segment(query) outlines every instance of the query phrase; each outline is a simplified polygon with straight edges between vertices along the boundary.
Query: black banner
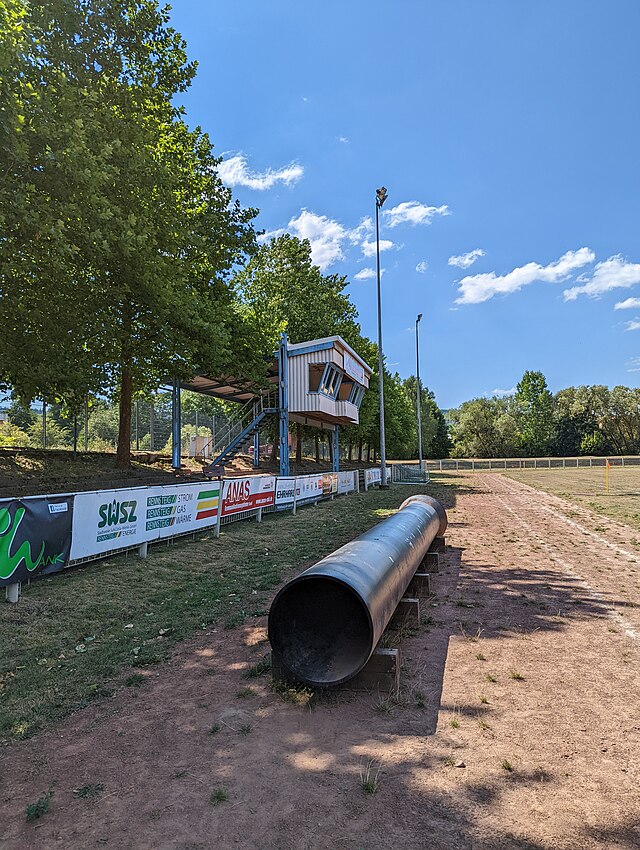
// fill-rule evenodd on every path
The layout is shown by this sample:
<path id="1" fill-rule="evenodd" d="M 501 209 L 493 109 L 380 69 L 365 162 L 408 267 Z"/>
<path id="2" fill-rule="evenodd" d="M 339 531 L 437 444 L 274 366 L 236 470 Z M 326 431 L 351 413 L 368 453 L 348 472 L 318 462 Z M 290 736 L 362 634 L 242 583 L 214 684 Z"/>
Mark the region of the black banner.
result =
<path id="1" fill-rule="evenodd" d="M 73 496 L 63 497 L 46 497 L 0 501 L 0 587 L 26 580 L 35 575 L 57 572 L 67 565 L 70 553 L 72 528 Z"/>

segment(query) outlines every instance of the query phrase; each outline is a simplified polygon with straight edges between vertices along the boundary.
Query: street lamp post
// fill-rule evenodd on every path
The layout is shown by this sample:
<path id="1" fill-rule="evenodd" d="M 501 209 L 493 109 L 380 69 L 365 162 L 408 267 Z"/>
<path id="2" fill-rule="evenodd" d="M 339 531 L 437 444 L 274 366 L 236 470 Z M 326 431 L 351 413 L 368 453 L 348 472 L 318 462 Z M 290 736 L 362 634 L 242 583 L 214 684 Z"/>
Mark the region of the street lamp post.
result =
<path id="1" fill-rule="evenodd" d="M 417 317 L 416 322 L 416 365 L 417 387 L 417 421 L 418 443 L 418 451 L 419 467 L 421 471 L 423 466 L 422 445 L 421 420 L 421 393 L 419 357 L 419 324 L 422 318 L 421 312 Z"/>
<path id="2" fill-rule="evenodd" d="M 377 267 L 377 296 L 378 318 L 378 354 L 379 376 L 379 390 L 380 442 L 381 478 L 381 487 L 388 487 L 387 480 L 386 457 L 384 406 L 384 393 L 383 380 L 384 372 L 382 330 L 381 299 L 380 247 L 379 240 L 379 211 L 386 200 L 388 192 L 385 186 L 376 190 L 376 245 Z"/>

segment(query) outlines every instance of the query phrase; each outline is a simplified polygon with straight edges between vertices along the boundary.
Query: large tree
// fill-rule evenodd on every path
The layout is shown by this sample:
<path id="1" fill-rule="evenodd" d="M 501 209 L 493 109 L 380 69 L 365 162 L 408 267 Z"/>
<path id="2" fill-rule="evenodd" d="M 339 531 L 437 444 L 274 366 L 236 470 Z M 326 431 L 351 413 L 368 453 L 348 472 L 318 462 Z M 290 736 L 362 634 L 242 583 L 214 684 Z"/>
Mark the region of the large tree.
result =
<path id="1" fill-rule="evenodd" d="M 168 9 L 160 9 L 154 0 L 50 0 L 19 9 L 5 29 L 25 32 L 9 73 L 23 81 L 17 93 L 11 152 L 1 191 L 8 202 L 7 233 L 0 259 L 0 279 L 4 307 L 0 327 L 2 376 L 24 398 L 42 395 L 63 397 L 72 408 L 88 389 L 107 389 L 118 395 L 120 407 L 118 465 L 128 466 L 132 394 L 155 386 L 173 373 L 185 378 L 199 368 L 214 371 L 232 360 L 252 370 L 251 347 L 239 344 L 241 322 L 228 280 L 233 265 L 253 247 L 252 210 L 242 211 L 219 180 L 210 140 L 199 129 L 189 130 L 176 100 L 193 78 L 195 66 L 187 61 L 184 41 L 168 24 Z"/>
<path id="2" fill-rule="evenodd" d="M 552 448 L 555 434 L 554 401 L 552 394 L 548 389 L 544 375 L 538 371 L 526 371 L 517 386 L 514 398 L 518 421 L 518 439 L 520 447 L 524 454 L 530 456 L 547 456 Z"/>

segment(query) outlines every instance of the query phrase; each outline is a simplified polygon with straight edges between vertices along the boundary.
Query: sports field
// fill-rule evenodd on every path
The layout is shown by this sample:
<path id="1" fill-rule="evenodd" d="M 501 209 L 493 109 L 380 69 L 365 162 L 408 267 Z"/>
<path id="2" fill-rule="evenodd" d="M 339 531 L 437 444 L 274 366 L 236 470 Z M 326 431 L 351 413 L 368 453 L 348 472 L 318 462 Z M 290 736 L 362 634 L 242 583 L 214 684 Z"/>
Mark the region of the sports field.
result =
<path id="1" fill-rule="evenodd" d="M 640 531 L 640 467 L 627 467 L 613 466 L 609 471 L 609 490 L 606 486 L 606 471 L 604 467 L 582 468 L 567 468 L 508 470 L 502 473 L 510 478 L 536 488 L 572 501 L 601 515 L 624 523 Z"/>

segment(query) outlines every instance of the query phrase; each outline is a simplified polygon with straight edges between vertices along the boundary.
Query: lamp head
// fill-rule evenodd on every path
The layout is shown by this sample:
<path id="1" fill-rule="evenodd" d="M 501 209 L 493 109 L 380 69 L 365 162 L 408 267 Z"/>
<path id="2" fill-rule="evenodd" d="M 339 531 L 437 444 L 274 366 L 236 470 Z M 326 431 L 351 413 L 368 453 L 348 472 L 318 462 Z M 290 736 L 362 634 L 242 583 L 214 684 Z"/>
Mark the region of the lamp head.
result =
<path id="1" fill-rule="evenodd" d="M 416 323 L 419 323 L 421 321 L 422 317 L 423 314 L 421 312 L 417 317 Z"/>
<path id="2" fill-rule="evenodd" d="M 377 188 L 376 193 L 376 204 L 378 208 L 381 208 L 386 200 L 388 195 L 386 187 Z"/>

